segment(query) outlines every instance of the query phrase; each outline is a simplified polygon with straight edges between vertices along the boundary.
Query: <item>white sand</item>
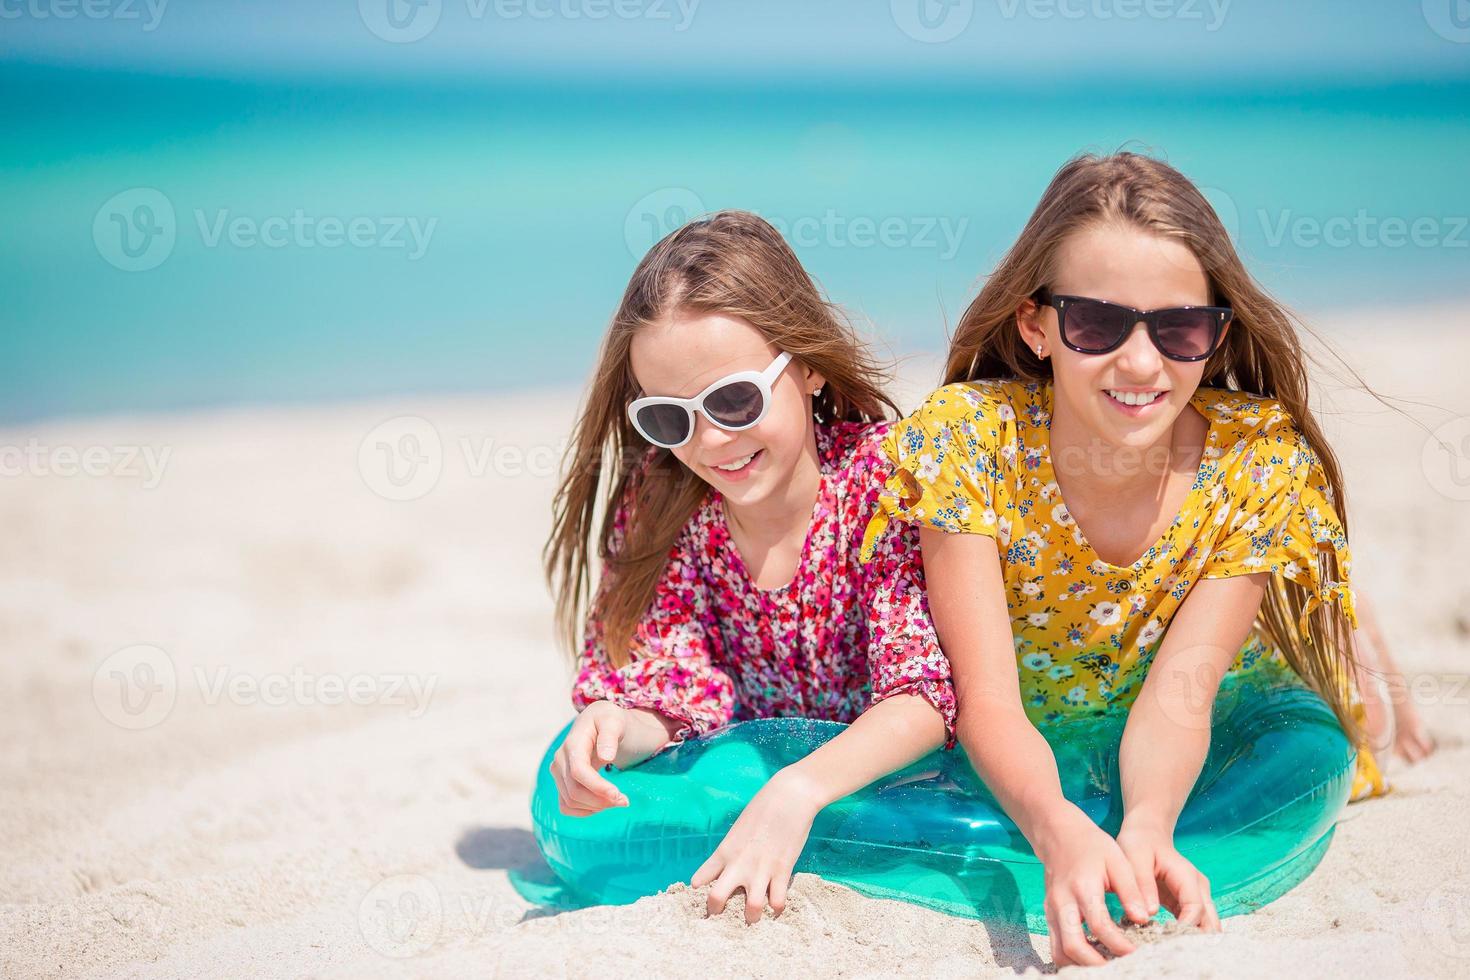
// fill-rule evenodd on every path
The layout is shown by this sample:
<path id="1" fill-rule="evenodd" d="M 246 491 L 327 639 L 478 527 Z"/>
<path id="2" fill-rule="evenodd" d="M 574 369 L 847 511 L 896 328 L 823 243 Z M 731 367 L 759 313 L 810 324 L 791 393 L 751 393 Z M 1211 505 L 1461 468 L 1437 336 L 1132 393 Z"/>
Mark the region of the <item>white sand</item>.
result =
<path id="1" fill-rule="evenodd" d="M 685 888 L 629 906 L 542 916 L 515 896 L 505 870 L 536 862 L 526 803 L 542 747 L 568 716 L 566 665 L 552 644 L 550 605 L 538 568 L 554 481 L 545 465 L 570 426 L 565 393 L 57 423 L 0 432 L 0 445 L 42 445 L 49 464 L 67 465 L 64 448 L 147 446 L 172 453 L 156 488 L 141 475 L 47 476 L 35 462 L 1 479 L 0 682 L 8 709 L 0 716 L 0 976 L 54 976 L 764 976 L 1050 972 L 1046 940 L 872 899 L 803 875 L 785 917 L 745 929 L 738 900 L 720 921 L 705 921 L 700 894 Z M 1328 421 L 1349 472 L 1358 587 L 1374 596 L 1401 661 L 1423 679 L 1422 708 L 1443 748 L 1426 764 L 1393 772 L 1393 795 L 1347 808 L 1328 856 L 1311 879 L 1266 910 L 1227 922 L 1227 934 L 1164 937 L 1103 969 L 1117 975 L 1465 975 L 1470 972 L 1469 718 L 1470 582 L 1463 565 L 1470 520 L 1469 488 L 1422 464 L 1425 433 L 1351 395 Z M 1470 414 L 1470 322 L 1463 315 L 1397 312 L 1391 343 L 1362 341 L 1362 323 L 1322 322 L 1375 387 L 1439 406 L 1413 410 L 1431 425 Z M 443 473 L 434 489 L 413 501 L 387 501 L 369 490 L 358 464 L 359 445 L 378 422 L 408 413 L 431 419 L 443 444 Z M 933 363 L 910 363 L 906 392 L 929 388 Z M 533 452 L 526 473 L 498 448 Z M 146 703 L 139 685 L 124 689 L 115 673 L 158 689 Z M 362 703 L 328 703 L 353 684 Z"/>

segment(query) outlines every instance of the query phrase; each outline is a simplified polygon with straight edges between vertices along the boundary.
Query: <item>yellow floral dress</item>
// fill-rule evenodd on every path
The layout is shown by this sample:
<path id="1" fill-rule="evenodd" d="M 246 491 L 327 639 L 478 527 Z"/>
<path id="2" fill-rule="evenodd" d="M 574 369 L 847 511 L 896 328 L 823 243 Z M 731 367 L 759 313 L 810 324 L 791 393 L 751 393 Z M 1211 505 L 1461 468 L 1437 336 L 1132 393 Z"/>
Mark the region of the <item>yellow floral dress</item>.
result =
<path id="1" fill-rule="evenodd" d="M 1179 513 L 1160 539 L 1129 566 L 1111 565 L 1094 552 L 1062 500 L 1048 448 L 1053 386 L 1042 382 L 987 380 L 945 386 L 890 431 L 882 447 L 893 469 L 863 539 L 865 560 L 892 519 L 951 532 L 978 533 L 995 538 L 1000 549 L 1024 706 L 1032 722 L 1129 707 L 1136 697 L 1165 631 L 1195 580 L 1270 571 L 1307 589 L 1307 609 L 1336 600 L 1355 625 L 1347 540 L 1318 460 L 1280 404 L 1251 394 L 1201 387 L 1190 400 L 1210 425 L 1198 472 Z M 1383 779 L 1370 755 L 1361 747 L 1353 799 L 1384 792 Z M 1252 636 L 1233 661 L 1229 672 L 1249 671 L 1263 658 L 1286 663 L 1261 637 Z M 1334 551 L 1342 581 L 1322 580 L 1317 549 Z"/>

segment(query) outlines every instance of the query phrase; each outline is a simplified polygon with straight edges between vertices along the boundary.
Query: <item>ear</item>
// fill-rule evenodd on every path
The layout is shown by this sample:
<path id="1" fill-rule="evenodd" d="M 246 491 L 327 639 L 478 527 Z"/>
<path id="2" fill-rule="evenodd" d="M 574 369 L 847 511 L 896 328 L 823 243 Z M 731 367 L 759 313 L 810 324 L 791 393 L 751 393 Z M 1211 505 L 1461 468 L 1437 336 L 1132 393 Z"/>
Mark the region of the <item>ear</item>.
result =
<path id="1" fill-rule="evenodd" d="M 803 365 L 803 390 L 805 394 L 809 395 L 813 394 L 816 390 L 825 386 L 826 380 L 822 374 L 813 368 Z"/>
<path id="2" fill-rule="evenodd" d="M 1018 307 L 1016 313 L 1016 325 L 1024 345 L 1034 352 L 1039 344 L 1044 346 L 1046 342 L 1045 330 L 1042 325 L 1044 308 L 1033 297 L 1027 297 Z"/>

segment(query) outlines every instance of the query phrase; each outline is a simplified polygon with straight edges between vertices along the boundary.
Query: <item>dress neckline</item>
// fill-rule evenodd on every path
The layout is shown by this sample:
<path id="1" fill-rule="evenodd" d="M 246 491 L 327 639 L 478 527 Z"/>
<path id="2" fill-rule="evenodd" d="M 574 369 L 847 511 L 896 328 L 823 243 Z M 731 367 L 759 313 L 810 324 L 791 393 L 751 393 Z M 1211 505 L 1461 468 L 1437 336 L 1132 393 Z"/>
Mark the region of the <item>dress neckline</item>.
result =
<path id="1" fill-rule="evenodd" d="M 721 547 L 727 553 L 729 562 L 753 591 L 764 596 L 775 596 L 792 591 L 801 579 L 801 571 L 809 561 L 813 535 L 827 488 L 830 474 L 836 464 L 830 441 L 834 436 L 825 426 L 818 424 L 815 429 L 819 481 L 805 535 L 791 579 L 784 584 L 767 589 L 757 585 L 743 557 L 735 543 L 727 520 L 725 500 L 721 492 L 711 487 L 710 498 L 713 522 L 722 535 Z"/>
<path id="2" fill-rule="evenodd" d="M 1178 510 L 1157 540 L 1153 541 L 1132 563 L 1119 565 L 1104 560 L 1092 545 L 1067 503 L 1055 471 L 1051 455 L 1050 432 L 1054 408 L 1054 383 L 1049 381 L 1041 385 L 1044 410 L 1046 414 L 1045 425 L 1039 427 L 1043 434 L 1041 465 L 1044 469 L 1042 485 L 1053 482 L 1057 487 L 1057 499 L 1066 510 L 1079 545 L 1098 564 L 1119 574 L 1137 574 L 1147 560 L 1162 553 L 1164 546 L 1172 537 L 1204 485 L 1203 476 L 1211 460 L 1209 449 L 1215 444 L 1218 434 L 1218 422 L 1214 412 L 1207 410 L 1210 395 L 1204 386 L 1196 388 L 1189 402 L 1205 419 L 1207 427 L 1198 465 L 1189 489 L 1181 500 Z"/>

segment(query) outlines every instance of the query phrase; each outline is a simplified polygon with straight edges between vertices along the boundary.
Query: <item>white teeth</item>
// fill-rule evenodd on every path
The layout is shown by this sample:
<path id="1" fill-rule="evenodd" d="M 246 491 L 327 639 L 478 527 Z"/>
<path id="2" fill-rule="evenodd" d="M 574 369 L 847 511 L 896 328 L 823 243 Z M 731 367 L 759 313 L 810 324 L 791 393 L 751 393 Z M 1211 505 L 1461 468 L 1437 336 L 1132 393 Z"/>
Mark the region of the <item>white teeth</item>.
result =
<path id="1" fill-rule="evenodd" d="M 1141 393 L 1117 391 L 1109 389 L 1106 393 L 1115 400 L 1123 404 L 1131 406 L 1140 406 L 1150 404 L 1161 396 L 1164 392 L 1155 392 Z"/>
<path id="2" fill-rule="evenodd" d="M 734 461 L 730 464 L 714 467 L 723 471 L 735 472 L 743 468 L 752 460 L 756 453 L 752 453 L 742 459 Z"/>

